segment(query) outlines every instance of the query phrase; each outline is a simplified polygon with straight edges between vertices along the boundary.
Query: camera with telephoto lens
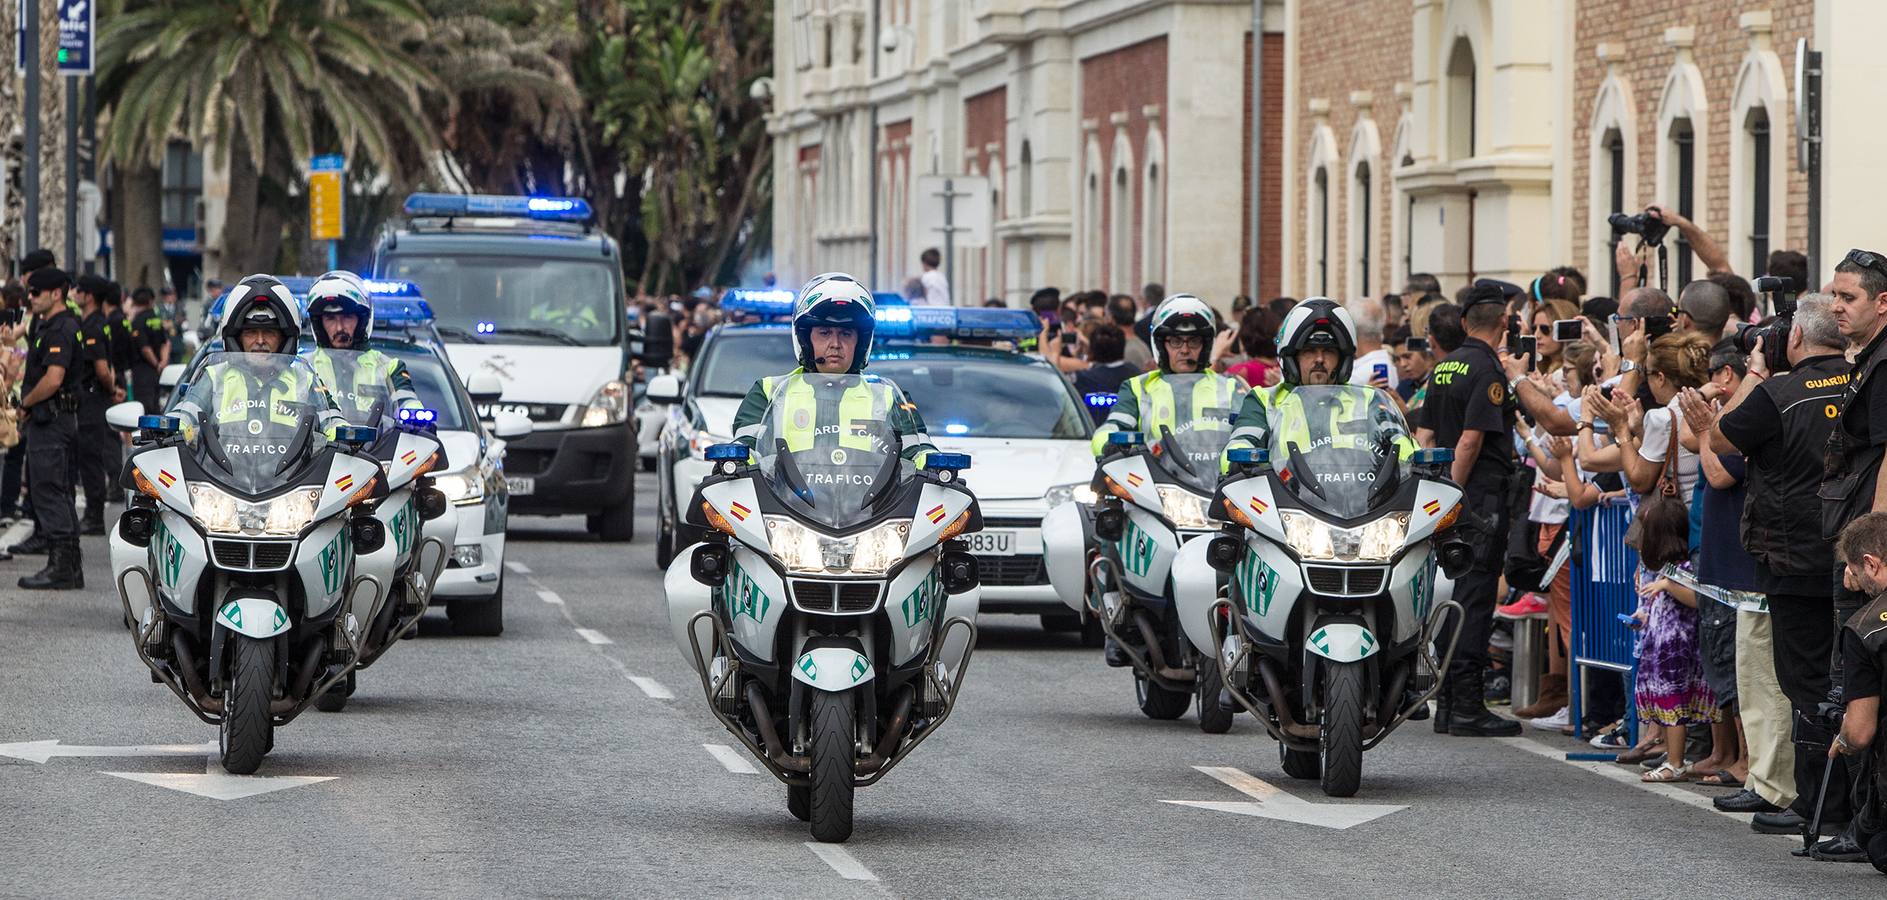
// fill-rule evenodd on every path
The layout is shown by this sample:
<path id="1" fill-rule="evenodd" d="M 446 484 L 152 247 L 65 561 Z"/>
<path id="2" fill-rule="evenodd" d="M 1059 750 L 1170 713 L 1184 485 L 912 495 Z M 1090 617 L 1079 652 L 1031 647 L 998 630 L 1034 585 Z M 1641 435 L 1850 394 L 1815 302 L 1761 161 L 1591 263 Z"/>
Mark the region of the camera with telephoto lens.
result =
<path id="1" fill-rule="evenodd" d="M 1670 226 L 1657 217 L 1648 212 L 1642 212 L 1632 215 L 1616 212 L 1607 217 L 1614 236 L 1622 236 L 1626 234 L 1639 234 L 1647 245 L 1661 243 Z"/>
<path id="2" fill-rule="evenodd" d="M 1770 373 L 1782 373 L 1791 370 L 1787 347 L 1796 305 L 1796 293 L 1791 279 L 1775 276 L 1765 276 L 1755 280 L 1752 285 L 1755 290 L 1769 295 L 1773 314 L 1759 325 L 1740 324 L 1732 338 L 1734 346 L 1745 355 L 1754 355 L 1758 339 L 1762 340 L 1764 361 Z"/>

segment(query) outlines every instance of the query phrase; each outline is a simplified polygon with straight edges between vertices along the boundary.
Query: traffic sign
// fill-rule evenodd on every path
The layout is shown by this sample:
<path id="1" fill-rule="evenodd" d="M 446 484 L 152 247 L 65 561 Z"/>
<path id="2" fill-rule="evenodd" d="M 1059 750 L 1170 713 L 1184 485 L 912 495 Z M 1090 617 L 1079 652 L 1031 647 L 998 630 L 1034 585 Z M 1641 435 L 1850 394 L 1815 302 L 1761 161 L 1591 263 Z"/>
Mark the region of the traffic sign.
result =
<path id="1" fill-rule="evenodd" d="M 981 176 L 964 176 L 926 175 L 917 177 L 916 202 L 913 206 L 916 219 L 914 233 L 924 236 L 926 241 L 939 240 L 960 248 L 986 247 L 989 243 L 992 220 L 989 179 Z"/>
<path id="2" fill-rule="evenodd" d="M 345 161 L 341 154 L 315 156 L 311 161 L 309 179 L 310 238 L 314 240 L 337 241 L 344 236 L 344 197 L 343 184 Z"/>
<path id="3" fill-rule="evenodd" d="M 57 71 L 65 76 L 93 75 L 96 22 L 96 0 L 58 0 L 58 18 Z"/>

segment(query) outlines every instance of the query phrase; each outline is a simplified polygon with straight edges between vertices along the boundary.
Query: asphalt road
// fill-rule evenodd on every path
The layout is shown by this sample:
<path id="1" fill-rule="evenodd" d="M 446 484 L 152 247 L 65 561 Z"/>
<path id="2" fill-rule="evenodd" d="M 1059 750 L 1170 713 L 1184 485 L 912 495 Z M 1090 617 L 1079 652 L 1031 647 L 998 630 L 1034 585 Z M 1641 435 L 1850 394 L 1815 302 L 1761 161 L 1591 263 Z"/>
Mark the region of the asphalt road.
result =
<path id="1" fill-rule="evenodd" d="M 628 547 L 592 542 L 579 519 L 515 520 L 503 637 L 455 638 L 441 615 L 364 675 L 345 713 L 309 713 L 277 733 L 275 748 L 254 780 L 225 777 L 199 748 L 216 737 L 141 669 L 108 590 L 102 542 L 87 539 L 89 592 L 51 595 L 0 589 L 0 783 L 0 896 L 180 894 L 435 896 L 1292 896 L 1880 896 L 1887 882 L 1870 867 L 1793 860 L 1790 839 L 1752 834 L 1742 822 L 1709 810 L 1702 788 L 1641 788 L 1630 773 L 1608 775 L 1562 761 L 1572 741 L 1539 734 L 1508 742 L 1436 736 L 1416 722 L 1367 755 L 1360 796 L 1336 802 L 1282 775 L 1274 746 L 1248 718 L 1221 737 L 1201 734 L 1191 718 L 1154 723 L 1137 712 L 1128 673 L 1019 617 L 987 617 L 960 707 L 940 733 L 858 800 L 856 835 L 840 852 L 815 853 L 776 780 L 709 746 L 739 746 L 708 714 L 693 675 L 670 640 L 648 533 Z M 1235 784 L 1267 799 L 1255 805 L 1306 823 L 1162 801 L 1254 804 Z M 1330 805 L 1400 807 L 1340 831 Z M 0 563 L 5 585 L 30 564 Z"/>

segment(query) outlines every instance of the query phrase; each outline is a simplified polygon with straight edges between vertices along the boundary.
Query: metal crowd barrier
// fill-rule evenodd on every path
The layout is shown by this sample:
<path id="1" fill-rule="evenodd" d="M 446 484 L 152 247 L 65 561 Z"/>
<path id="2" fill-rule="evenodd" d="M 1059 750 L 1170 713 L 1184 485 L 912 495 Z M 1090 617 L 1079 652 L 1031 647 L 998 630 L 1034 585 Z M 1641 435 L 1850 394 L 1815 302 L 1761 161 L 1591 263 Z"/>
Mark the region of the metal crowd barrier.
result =
<path id="1" fill-rule="evenodd" d="M 1625 722 L 1634 747 L 1639 736 L 1634 697 L 1637 633 L 1617 617 L 1633 613 L 1638 606 L 1634 577 L 1638 562 L 1637 553 L 1623 541 L 1634 511 L 1626 499 L 1607 499 L 1593 509 L 1571 511 L 1572 568 L 1570 664 L 1569 671 L 1570 714 L 1577 736 L 1583 737 L 1583 669 L 1590 667 L 1625 673 Z"/>

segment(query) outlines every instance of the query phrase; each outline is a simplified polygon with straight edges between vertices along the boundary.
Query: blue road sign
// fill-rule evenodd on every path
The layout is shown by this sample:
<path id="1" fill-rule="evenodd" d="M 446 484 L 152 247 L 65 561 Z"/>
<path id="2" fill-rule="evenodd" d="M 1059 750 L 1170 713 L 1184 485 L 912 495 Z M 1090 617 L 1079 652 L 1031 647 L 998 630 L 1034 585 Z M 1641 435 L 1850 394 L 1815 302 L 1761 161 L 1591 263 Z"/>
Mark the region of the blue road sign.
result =
<path id="1" fill-rule="evenodd" d="M 65 75 L 91 75 L 93 71 L 96 24 L 96 0 L 58 0 L 58 20 L 57 71 Z"/>

